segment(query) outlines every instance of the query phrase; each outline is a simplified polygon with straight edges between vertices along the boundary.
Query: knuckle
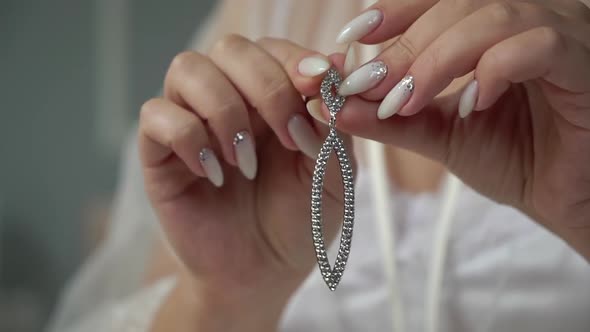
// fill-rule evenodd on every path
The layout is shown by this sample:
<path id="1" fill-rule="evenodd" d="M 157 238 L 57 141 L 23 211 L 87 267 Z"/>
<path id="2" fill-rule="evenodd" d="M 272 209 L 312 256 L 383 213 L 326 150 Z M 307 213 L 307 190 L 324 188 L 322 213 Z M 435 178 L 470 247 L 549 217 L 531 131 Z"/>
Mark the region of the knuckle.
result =
<path id="1" fill-rule="evenodd" d="M 151 118 L 154 114 L 154 113 L 158 111 L 162 103 L 162 99 L 158 98 L 151 98 L 142 104 L 139 115 L 140 121 L 140 123 L 144 123 L 147 119 Z"/>
<path id="2" fill-rule="evenodd" d="M 418 55 L 418 51 L 413 41 L 404 34 L 402 34 L 394 44 L 395 53 L 399 55 L 400 59 L 407 60 L 413 61 L 412 60 L 416 59 L 417 55 Z"/>
<path id="3" fill-rule="evenodd" d="M 200 89 L 203 82 L 205 80 L 210 76 L 211 71 L 209 68 L 212 62 L 209 57 L 194 51 L 184 51 L 175 56 L 166 74 L 164 81 L 164 89 L 165 95 L 173 94 L 177 94 L 186 89 L 185 85 L 188 85 L 195 89 Z"/>
<path id="4" fill-rule="evenodd" d="M 467 10 L 470 12 L 474 9 L 480 7 L 483 0 L 445 0 L 446 3 L 449 7 L 456 8 L 463 10 Z"/>
<path id="5" fill-rule="evenodd" d="M 555 29 L 551 27 L 542 27 L 538 29 L 541 40 L 546 48 L 550 50 L 552 54 L 559 54 L 565 51 L 567 46 L 566 42 L 561 34 Z"/>
<path id="6" fill-rule="evenodd" d="M 260 108 L 268 107 L 270 108 L 276 105 L 280 105 L 283 101 L 288 100 L 287 97 L 289 93 L 291 85 L 289 79 L 283 75 L 276 75 L 276 78 L 268 79 L 266 83 L 263 84 L 263 87 L 260 93 L 260 97 L 256 103 L 255 108 L 262 107 Z"/>
<path id="7" fill-rule="evenodd" d="M 486 7 L 487 13 L 494 23 L 500 25 L 509 24 L 514 22 L 519 19 L 519 10 L 514 4 L 507 1 L 498 1 Z"/>
<path id="8" fill-rule="evenodd" d="M 270 55 L 283 64 L 288 63 L 291 58 L 299 56 L 299 52 L 295 52 L 295 50 L 301 50 L 301 47 L 292 43 L 292 42 L 286 39 L 270 37 L 262 37 L 256 41 L 256 45 L 263 49 Z"/>
<path id="9" fill-rule="evenodd" d="M 172 61 L 170 65 L 170 71 L 182 71 L 184 70 L 192 64 L 198 57 L 199 56 L 197 52 L 191 51 L 183 51 L 175 56 Z"/>
<path id="10" fill-rule="evenodd" d="M 226 120 L 234 117 L 240 111 L 244 109 L 244 103 L 241 97 L 236 96 L 234 97 L 229 97 L 223 100 L 221 100 L 215 109 L 216 111 L 212 113 L 209 117 L 210 120 L 217 119 L 221 119 Z"/>
<path id="11" fill-rule="evenodd" d="M 502 66 L 504 56 L 501 52 L 494 48 L 492 48 L 485 53 L 482 57 L 478 66 L 477 70 L 483 75 L 498 77 L 503 77 Z"/>
<path id="12" fill-rule="evenodd" d="M 178 149 L 180 145 L 184 144 L 186 142 L 195 142 L 195 137 L 199 137 L 199 131 L 200 127 L 197 118 L 192 118 L 185 122 L 175 130 L 170 139 L 170 144 L 174 150 Z"/>
<path id="13" fill-rule="evenodd" d="M 228 34 L 215 43 L 212 49 L 212 53 L 217 53 L 236 52 L 242 50 L 249 44 L 249 40 L 242 36 L 237 34 Z"/>
<path id="14" fill-rule="evenodd" d="M 448 63 L 449 57 L 447 52 L 447 48 L 439 46 L 434 46 L 428 50 L 421 55 L 422 60 L 424 64 L 434 72 L 438 72 L 444 69 L 445 63 Z"/>

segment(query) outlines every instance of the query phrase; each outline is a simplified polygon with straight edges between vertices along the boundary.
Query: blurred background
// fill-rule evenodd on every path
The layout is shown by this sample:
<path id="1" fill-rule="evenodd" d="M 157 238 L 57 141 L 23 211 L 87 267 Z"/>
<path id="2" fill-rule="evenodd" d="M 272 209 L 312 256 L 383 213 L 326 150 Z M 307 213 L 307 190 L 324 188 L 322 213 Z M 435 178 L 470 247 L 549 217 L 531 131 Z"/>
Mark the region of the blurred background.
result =
<path id="1" fill-rule="evenodd" d="M 61 289 L 84 259 L 100 240 L 102 230 L 108 217 L 111 201 L 116 185 L 121 148 L 136 120 L 140 105 L 158 92 L 168 64 L 174 55 L 185 48 L 196 29 L 213 6 L 214 0 L 177 0 L 173 1 L 137 0 L 53 0 L 0 0 L 0 94 L 2 98 L 0 128 L 0 331 L 21 332 L 40 331 L 50 314 Z"/>

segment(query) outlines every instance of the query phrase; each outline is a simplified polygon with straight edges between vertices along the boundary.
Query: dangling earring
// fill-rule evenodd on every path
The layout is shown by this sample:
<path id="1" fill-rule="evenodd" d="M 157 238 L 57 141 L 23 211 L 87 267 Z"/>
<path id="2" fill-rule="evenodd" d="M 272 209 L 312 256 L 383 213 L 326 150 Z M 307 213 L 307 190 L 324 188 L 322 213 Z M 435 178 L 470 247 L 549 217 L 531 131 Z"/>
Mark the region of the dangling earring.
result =
<path id="1" fill-rule="evenodd" d="M 338 72 L 332 68 L 328 72 L 321 85 L 321 96 L 330 113 L 329 133 L 322 146 L 316 162 L 312 182 L 311 205 L 311 219 L 313 239 L 318 265 L 323 278 L 330 290 L 334 291 L 341 279 L 349 256 L 354 222 L 354 187 L 352 167 L 342 139 L 338 135 L 336 128 L 336 116 L 343 106 L 346 98 L 338 94 L 337 90 L 341 83 L 342 79 Z M 339 248 L 336 260 L 332 268 L 329 263 L 323 234 L 322 215 L 322 195 L 324 178 L 328 159 L 333 150 L 336 154 L 341 172 L 344 190 L 344 217 Z"/>

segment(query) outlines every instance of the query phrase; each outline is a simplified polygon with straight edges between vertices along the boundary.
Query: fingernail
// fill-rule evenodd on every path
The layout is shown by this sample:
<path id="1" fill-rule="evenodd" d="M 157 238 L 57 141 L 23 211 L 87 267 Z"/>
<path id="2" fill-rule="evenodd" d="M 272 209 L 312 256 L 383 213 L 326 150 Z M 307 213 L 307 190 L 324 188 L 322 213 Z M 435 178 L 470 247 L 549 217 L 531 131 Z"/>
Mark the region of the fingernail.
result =
<path id="1" fill-rule="evenodd" d="M 348 76 L 339 87 L 338 93 L 343 96 L 353 95 L 364 92 L 376 86 L 387 74 L 387 65 L 382 61 L 376 61 L 365 64 Z"/>
<path id="2" fill-rule="evenodd" d="M 308 111 L 309 114 L 315 119 L 327 125 L 328 125 L 328 122 L 323 116 L 321 108 L 322 102 L 320 99 L 312 99 L 307 102 L 306 107 Z"/>
<path id="3" fill-rule="evenodd" d="M 330 68 L 330 62 L 324 57 L 317 55 L 313 56 L 307 57 L 301 60 L 298 65 L 298 70 L 301 75 L 309 77 L 314 77 L 324 73 Z"/>
<path id="4" fill-rule="evenodd" d="M 356 68 L 358 60 L 356 49 L 353 42 L 348 47 L 343 68 L 343 74 L 346 76 L 350 75 Z"/>
<path id="5" fill-rule="evenodd" d="M 217 157 L 216 157 L 214 152 L 207 148 L 205 148 L 200 151 L 199 156 L 200 161 L 203 168 L 207 176 L 211 183 L 217 187 L 222 187 L 224 179 L 222 169 Z"/>
<path id="6" fill-rule="evenodd" d="M 374 9 L 365 12 L 355 18 L 348 23 L 343 27 L 336 40 L 337 44 L 338 43 L 344 44 L 359 40 L 369 33 L 373 31 L 383 20 L 383 14 L 380 10 Z"/>
<path id="7" fill-rule="evenodd" d="M 297 115 L 292 116 L 288 123 L 288 130 L 293 140 L 297 146 L 304 154 L 313 159 L 316 159 L 321 147 L 321 143 L 315 132 L 308 121 L 304 117 L 299 114 L 295 114 Z"/>
<path id="8" fill-rule="evenodd" d="M 477 101 L 478 95 L 478 83 L 476 80 L 472 80 L 466 87 L 464 91 L 461 96 L 459 104 L 459 114 L 461 118 L 465 118 L 472 112 Z"/>
<path id="9" fill-rule="evenodd" d="M 239 168 L 245 177 L 251 180 L 255 178 L 257 171 L 257 159 L 255 150 L 254 145 L 252 139 L 250 135 L 247 131 L 243 131 L 236 134 L 233 142 L 235 150 L 235 153 L 238 165 Z"/>
<path id="10" fill-rule="evenodd" d="M 406 76 L 389 92 L 382 102 L 378 109 L 377 115 L 379 119 L 385 119 L 390 117 L 397 113 L 400 109 L 404 106 L 411 96 L 414 89 L 414 78 L 411 76 Z"/>

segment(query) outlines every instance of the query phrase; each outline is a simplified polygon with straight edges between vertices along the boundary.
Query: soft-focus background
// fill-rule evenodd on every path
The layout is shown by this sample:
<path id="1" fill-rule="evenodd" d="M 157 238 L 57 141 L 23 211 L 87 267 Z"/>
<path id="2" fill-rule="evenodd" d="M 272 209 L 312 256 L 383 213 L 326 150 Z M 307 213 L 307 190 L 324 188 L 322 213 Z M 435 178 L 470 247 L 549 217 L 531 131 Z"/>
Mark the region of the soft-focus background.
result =
<path id="1" fill-rule="evenodd" d="M 181 0 L 167 1 L 145 0 L 0 0 L 0 193 L 0 331 L 21 332 L 40 331 L 52 309 L 61 288 L 100 239 L 102 227 L 108 218 L 110 204 L 117 180 L 120 148 L 134 124 L 141 103 L 159 90 L 167 65 L 174 54 L 182 50 L 212 6 L 215 0 Z"/>

